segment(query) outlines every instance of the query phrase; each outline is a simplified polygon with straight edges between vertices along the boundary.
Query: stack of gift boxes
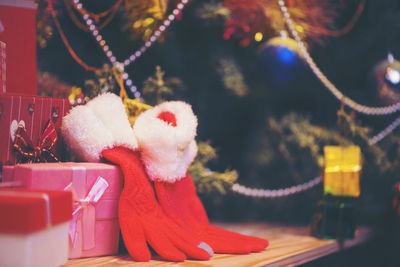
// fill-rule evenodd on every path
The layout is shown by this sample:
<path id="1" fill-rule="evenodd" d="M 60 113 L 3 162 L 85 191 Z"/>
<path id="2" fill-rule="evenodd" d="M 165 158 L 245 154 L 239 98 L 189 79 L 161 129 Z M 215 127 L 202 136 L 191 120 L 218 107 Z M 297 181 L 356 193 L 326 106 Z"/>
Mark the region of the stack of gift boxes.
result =
<path id="1" fill-rule="evenodd" d="M 76 258 L 117 254 L 118 250 L 119 237 L 118 210 L 118 201 L 122 186 L 122 175 L 118 167 L 109 164 L 97 163 L 86 163 L 60 162 L 58 163 L 32 163 L 18 164 L 14 166 L 7 166 L 4 168 L 3 177 L 6 183 L 14 182 L 20 187 L 29 190 L 37 191 L 48 190 L 70 192 L 72 196 L 72 211 L 70 215 L 71 219 L 69 223 L 68 234 L 67 238 L 69 243 L 69 258 Z"/>
<path id="2" fill-rule="evenodd" d="M 68 258 L 75 258 L 116 254 L 118 250 L 119 236 L 119 226 L 117 216 L 118 199 L 122 188 L 122 175 L 118 167 L 109 164 L 97 163 L 79 163 L 65 162 L 66 150 L 60 134 L 62 118 L 70 109 L 69 100 L 36 96 L 36 65 L 35 4 L 33 0 L 11 0 L 0 2 L 0 19 L 4 29 L 0 34 L 1 79 L 0 84 L 0 230 L 0 266 L 58 266 L 64 264 Z"/>
<path id="3" fill-rule="evenodd" d="M 324 168 L 323 172 L 324 192 L 324 199 L 317 202 L 317 207 L 311 227 L 312 234 L 318 237 L 328 239 L 340 239 L 353 238 L 355 233 L 356 223 L 356 216 L 355 203 L 360 194 L 361 151 L 359 146 L 326 146 L 324 149 Z"/>

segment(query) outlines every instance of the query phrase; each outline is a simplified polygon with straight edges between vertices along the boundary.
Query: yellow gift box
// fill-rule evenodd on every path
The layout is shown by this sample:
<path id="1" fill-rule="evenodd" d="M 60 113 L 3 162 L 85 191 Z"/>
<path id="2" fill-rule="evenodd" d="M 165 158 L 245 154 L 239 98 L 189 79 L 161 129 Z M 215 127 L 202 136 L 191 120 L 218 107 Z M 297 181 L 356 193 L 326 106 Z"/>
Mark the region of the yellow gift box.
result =
<path id="1" fill-rule="evenodd" d="M 358 197 L 360 194 L 360 185 L 361 159 L 361 152 L 359 146 L 326 146 L 324 149 L 325 164 L 324 165 L 324 194 L 329 195 L 351 197 Z"/>

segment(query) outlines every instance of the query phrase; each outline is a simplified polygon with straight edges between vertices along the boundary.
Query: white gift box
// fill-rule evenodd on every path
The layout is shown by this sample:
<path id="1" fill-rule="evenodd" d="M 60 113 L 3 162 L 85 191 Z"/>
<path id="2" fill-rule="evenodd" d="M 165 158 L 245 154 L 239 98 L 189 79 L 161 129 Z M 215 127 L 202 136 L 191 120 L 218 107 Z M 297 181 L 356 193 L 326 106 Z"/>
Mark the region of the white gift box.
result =
<path id="1" fill-rule="evenodd" d="M 5 267 L 50 267 L 59 266 L 66 263 L 68 256 L 69 243 L 68 230 L 72 212 L 72 196 L 70 192 L 58 191 L 36 191 L 16 189 L 0 190 L 0 266 Z"/>

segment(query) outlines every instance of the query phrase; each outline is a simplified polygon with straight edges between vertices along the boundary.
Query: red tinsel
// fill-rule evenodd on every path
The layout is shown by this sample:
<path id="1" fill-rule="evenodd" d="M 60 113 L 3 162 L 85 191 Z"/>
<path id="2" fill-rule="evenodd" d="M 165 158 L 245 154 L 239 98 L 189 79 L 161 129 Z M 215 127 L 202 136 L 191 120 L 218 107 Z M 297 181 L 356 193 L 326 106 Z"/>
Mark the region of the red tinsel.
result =
<path id="1" fill-rule="evenodd" d="M 265 15 L 263 6 L 259 0 L 224 0 L 224 6 L 228 8 L 231 12 L 230 18 L 226 20 L 225 25 L 225 31 L 223 37 L 226 40 L 234 37 L 242 40 L 241 43 L 244 47 L 245 46 L 249 45 L 254 36 L 258 32 L 264 32 L 265 29 L 268 23 L 268 19 Z"/>
<path id="2" fill-rule="evenodd" d="M 315 42 L 322 42 L 325 36 L 332 36 L 336 37 L 348 33 L 353 27 L 358 20 L 364 8 L 365 0 L 360 0 L 353 16 L 348 18 L 346 25 L 340 25 L 339 28 L 334 27 L 335 21 L 339 10 L 350 7 L 354 9 L 354 5 L 346 4 L 342 1 L 338 2 L 329 0 L 310 0 L 306 1 L 294 0 L 285 0 L 286 5 L 291 14 L 293 22 L 299 26 L 304 39 L 312 40 Z M 269 0 L 224 0 L 224 6 L 229 9 L 231 13 L 229 18 L 225 23 L 224 39 L 229 39 L 232 37 L 240 39 L 243 46 L 247 46 L 252 40 L 257 32 L 261 33 L 265 36 L 271 30 L 277 32 L 285 29 L 283 17 L 277 2 Z"/>

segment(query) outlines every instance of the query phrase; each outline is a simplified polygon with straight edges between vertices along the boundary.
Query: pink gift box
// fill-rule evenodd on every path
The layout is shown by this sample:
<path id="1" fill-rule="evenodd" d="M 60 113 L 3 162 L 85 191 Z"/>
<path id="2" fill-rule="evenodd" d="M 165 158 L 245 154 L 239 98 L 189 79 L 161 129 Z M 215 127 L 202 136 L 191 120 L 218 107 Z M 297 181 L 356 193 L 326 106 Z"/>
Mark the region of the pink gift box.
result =
<path id="1" fill-rule="evenodd" d="M 3 174 L 4 181 L 9 181 L 13 180 L 21 183 L 23 188 L 31 189 L 60 190 L 71 190 L 75 196 L 73 218 L 70 223 L 70 245 L 69 258 L 78 258 L 107 255 L 114 255 L 118 253 L 119 233 L 120 229 L 118 219 L 118 204 L 119 198 L 122 188 L 122 174 L 117 166 L 103 163 L 76 163 L 64 162 L 62 163 L 50 163 L 16 164 L 12 172 L 11 167 Z M 11 175 L 15 178 L 7 177 Z"/>
<path id="2" fill-rule="evenodd" d="M 14 180 L 14 166 L 10 165 L 4 165 L 6 166 L 2 166 L 2 182 L 10 182 Z"/>

